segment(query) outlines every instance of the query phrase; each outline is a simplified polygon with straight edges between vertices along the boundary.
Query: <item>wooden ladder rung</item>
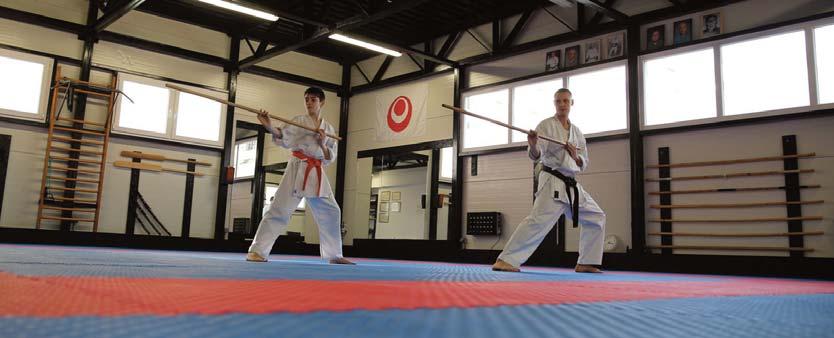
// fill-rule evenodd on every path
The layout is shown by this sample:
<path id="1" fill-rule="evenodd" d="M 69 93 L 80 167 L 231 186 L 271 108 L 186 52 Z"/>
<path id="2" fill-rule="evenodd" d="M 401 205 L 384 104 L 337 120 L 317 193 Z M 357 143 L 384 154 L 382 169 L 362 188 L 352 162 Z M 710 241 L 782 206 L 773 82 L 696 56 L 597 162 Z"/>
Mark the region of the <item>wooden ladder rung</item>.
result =
<path id="1" fill-rule="evenodd" d="M 59 197 L 52 197 L 51 199 L 63 201 L 68 201 L 82 203 L 97 203 L 97 200 L 87 199 L 72 198 L 68 198 L 57 196 Z"/>
<path id="2" fill-rule="evenodd" d="M 104 132 L 100 131 L 95 131 L 83 129 L 69 128 L 65 127 L 55 126 L 54 129 L 57 130 L 68 132 L 72 132 L 84 134 L 100 136 L 104 136 L 105 134 Z"/>
<path id="3" fill-rule="evenodd" d="M 97 184 L 101 182 L 98 180 L 84 179 L 74 178 L 64 177 L 54 176 L 48 175 L 47 178 L 49 179 L 67 181 L 75 181 L 84 183 Z"/>
<path id="4" fill-rule="evenodd" d="M 93 219 L 74 218 L 64 217 L 44 216 L 40 217 L 43 219 L 56 220 L 67 221 L 88 222 L 92 223 L 96 221 Z"/>
<path id="5" fill-rule="evenodd" d="M 80 173 L 91 174 L 100 174 L 100 171 L 89 170 L 83 169 L 72 168 L 64 167 L 49 166 L 49 169 L 52 169 L 64 171 L 75 171 Z"/>
<path id="6" fill-rule="evenodd" d="M 105 124 L 103 123 L 96 122 L 84 120 L 80 120 L 69 118 L 63 117 L 59 117 L 58 120 L 76 123 L 81 123 L 87 125 L 91 125 L 105 127 Z"/>
<path id="7" fill-rule="evenodd" d="M 97 190 L 85 189 L 76 188 L 56 187 L 48 187 L 48 189 L 54 189 L 66 191 L 73 191 L 87 193 L 98 193 L 98 191 Z"/>
<path id="8" fill-rule="evenodd" d="M 103 141 L 87 140 L 81 139 L 77 139 L 66 137 L 53 135 L 52 137 L 55 141 L 56 140 L 67 142 L 78 142 L 84 144 L 88 144 L 103 145 L 104 143 Z"/>
<path id="9" fill-rule="evenodd" d="M 74 152 L 96 155 L 103 155 L 103 152 L 99 151 L 82 149 L 75 149 L 66 147 L 54 146 L 53 144 L 52 149 L 56 149 L 61 151 Z"/>
<path id="10" fill-rule="evenodd" d="M 92 160 L 78 159 L 73 159 L 68 157 L 64 157 L 54 156 L 50 155 L 49 158 L 52 159 L 63 161 L 72 162 L 76 162 L 90 164 L 100 164 L 103 162 L 99 161 Z"/>
<path id="11" fill-rule="evenodd" d="M 96 212 L 97 210 L 93 208 L 83 209 L 85 208 L 68 208 L 62 207 L 46 206 L 47 205 L 43 206 L 44 209 L 59 210 L 63 211 L 84 212 Z"/>

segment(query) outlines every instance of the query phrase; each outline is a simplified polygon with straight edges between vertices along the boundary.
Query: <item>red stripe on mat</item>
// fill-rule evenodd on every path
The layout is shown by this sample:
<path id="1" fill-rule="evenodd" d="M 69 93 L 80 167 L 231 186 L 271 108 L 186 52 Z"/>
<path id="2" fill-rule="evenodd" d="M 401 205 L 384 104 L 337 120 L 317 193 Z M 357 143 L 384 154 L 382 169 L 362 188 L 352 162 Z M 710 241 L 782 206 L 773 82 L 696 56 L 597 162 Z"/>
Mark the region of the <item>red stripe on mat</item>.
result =
<path id="1" fill-rule="evenodd" d="M 468 307 L 642 300 L 718 296 L 783 295 L 796 294 L 834 293 L 834 282 L 757 279 L 737 279 L 715 282 L 480 282 L 358 281 L 260 280 L 230 280 L 90 277 L 29 277 L 0 272 L 0 316 L 23 316 L 54 317 L 92 315 L 102 316 L 203 314 L 245 313 L 256 314 L 279 312 L 298 312 Z"/>

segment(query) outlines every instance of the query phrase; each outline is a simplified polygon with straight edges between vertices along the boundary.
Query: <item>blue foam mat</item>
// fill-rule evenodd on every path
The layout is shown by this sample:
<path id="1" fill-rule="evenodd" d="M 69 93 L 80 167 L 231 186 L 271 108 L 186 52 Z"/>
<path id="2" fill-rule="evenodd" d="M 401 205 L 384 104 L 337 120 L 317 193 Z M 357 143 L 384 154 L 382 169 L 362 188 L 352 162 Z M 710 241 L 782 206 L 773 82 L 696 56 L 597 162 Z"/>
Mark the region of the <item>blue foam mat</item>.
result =
<path id="1" fill-rule="evenodd" d="M 51 246 L 0 245 L 0 270 L 19 275 L 36 276 L 93 276 L 151 278 L 255 279 L 262 280 L 326 280 L 330 281 L 351 280 L 377 280 L 458 282 L 523 281 L 644 281 L 648 282 L 691 281 L 706 281 L 724 279 L 728 277 L 666 274 L 628 273 L 609 272 L 604 274 L 576 274 L 570 269 L 542 268 L 524 268 L 524 273 L 504 273 L 491 271 L 488 265 L 388 261 L 384 260 L 360 260 L 357 266 L 332 265 L 326 264 L 316 257 L 284 256 L 272 255 L 268 263 L 253 263 L 244 261 L 245 254 L 239 253 L 219 253 L 63 247 Z"/>
<path id="2" fill-rule="evenodd" d="M 768 337 L 815 338 L 834 337 L 834 295 L 795 295 L 764 297 L 728 297 L 554 305 L 507 306 L 483 308 L 329 312 L 298 314 L 282 313 L 262 315 L 233 314 L 213 316 L 186 315 L 167 317 L 156 316 L 39 318 L 0 318 L 0 337 L 8 338 L 21 337 L 257 337 L 380 337 L 403 338 L 430 337 L 568 337 L 591 338 L 632 337 Z"/>

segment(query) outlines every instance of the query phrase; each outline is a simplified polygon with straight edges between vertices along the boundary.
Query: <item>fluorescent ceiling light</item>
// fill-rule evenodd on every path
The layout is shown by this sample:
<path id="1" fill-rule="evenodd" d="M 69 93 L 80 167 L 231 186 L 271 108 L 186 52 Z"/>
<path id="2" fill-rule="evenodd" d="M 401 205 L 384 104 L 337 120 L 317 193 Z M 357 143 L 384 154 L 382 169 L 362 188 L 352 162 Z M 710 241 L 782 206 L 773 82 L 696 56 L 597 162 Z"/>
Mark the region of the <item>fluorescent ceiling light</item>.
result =
<path id="1" fill-rule="evenodd" d="M 362 41 L 339 34 L 331 34 L 329 38 L 351 44 L 382 53 L 390 55 L 396 57 L 401 57 L 402 53 L 386 48 L 377 45 Z"/>
<path id="2" fill-rule="evenodd" d="M 233 3 L 221 0 L 198 0 L 198 1 L 209 4 L 226 9 L 254 16 L 263 19 L 270 21 L 275 21 L 279 19 L 279 17 L 269 13 L 259 10 L 246 7 Z"/>

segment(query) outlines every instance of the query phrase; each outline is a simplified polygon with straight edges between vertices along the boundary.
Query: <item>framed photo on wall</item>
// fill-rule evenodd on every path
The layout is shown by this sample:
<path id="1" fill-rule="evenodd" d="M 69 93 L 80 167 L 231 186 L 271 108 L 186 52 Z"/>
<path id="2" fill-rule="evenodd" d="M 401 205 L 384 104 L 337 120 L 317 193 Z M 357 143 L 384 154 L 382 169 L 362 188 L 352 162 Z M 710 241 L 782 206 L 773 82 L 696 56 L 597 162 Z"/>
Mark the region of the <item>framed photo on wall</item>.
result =
<path id="1" fill-rule="evenodd" d="M 401 210 L 401 202 L 397 201 L 395 202 L 391 202 L 390 207 L 390 212 L 400 212 Z"/>
<path id="2" fill-rule="evenodd" d="M 381 212 L 388 212 L 389 210 L 389 202 L 380 202 L 379 204 L 379 208 Z"/>
<path id="3" fill-rule="evenodd" d="M 585 58 L 584 62 L 585 64 L 597 62 L 601 60 L 601 40 L 597 40 L 589 42 L 585 45 Z"/>
<path id="4" fill-rule="evenodd" d="M 704 38 L 720 35 L 722 32 L 723 20 L 720 12 L 713 13 L 702 15 L 701 21 L 702 25 L 702 32 L 701 37 Z"/>
<path id="5" fill-rule="evenodd" d="M 391 200 L 394 201 L 400 201 L 401 199 L 401 192 L 399 191 L 393 191 L 391 194 Z"/>
<path id="6" fill-rule="evenodd" d="M 673 44 L 676 45 L 692 41 L 692 19 L 687 19 L 675 22 L 673 26 Z"/>
<path id="7" fill-rule="evenodd" d="M 388 201 L 390 200 L 391 192 L 389 191 L 382 191 L 379 197 L 381 201 Z"/>
<path id="8" fill-rule="evenodd" d="M 624 53 L 623 43 L 624 39 L 624 35 L 622 32 L 607 37 L 607 42 L 606 46 L 607 54 L 607 59 L 617 58 L 623 55 Z"/>
<path id="9" fill-rule="evenodd" d="M 381 212 L 379 215 L 379 223 L 389 223 L 389 214 L 386 212 Z"/>
<path id="10" fill-rule="evenodd" d="M 659 49 L 664 47 L 665 35 L 665 25 L 660 25 L 647 29 L 646 44 L 646 50 L 652 50 Z"/>
<path id="11" fill-rule="evenodd" d="M 577 46 L 572 46 L 565 49 L 565 59 L 564 63 L 565 68 L 575 67 L 579 65 L 580 45 L 575 45 Z"/>
<path id="12" fill-rule="evenodd" d="M 560 69 L 561 59 L 561 50 L 555 50 L 547 52 L 546 57 L 546 64 L 545 71 L 552 71 Z"/>

